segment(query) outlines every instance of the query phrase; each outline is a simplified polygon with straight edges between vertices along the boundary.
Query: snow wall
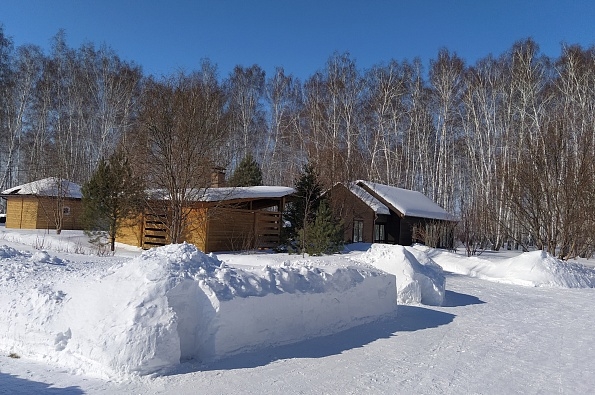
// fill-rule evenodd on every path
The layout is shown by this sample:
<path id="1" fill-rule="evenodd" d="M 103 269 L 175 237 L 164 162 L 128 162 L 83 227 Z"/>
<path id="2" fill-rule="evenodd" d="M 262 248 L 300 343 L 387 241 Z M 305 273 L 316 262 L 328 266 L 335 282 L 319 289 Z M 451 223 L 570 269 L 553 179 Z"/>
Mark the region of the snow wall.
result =
<path id="1" fill-rule="evenodd" d="M 360 256 L 359 260 L 396 276 L 397 298 L 399 304 L 420 304 L 440 306 L 444 303 L 446 288 L 446 280 L 442 268 L 431 259 L 425 251 L 421 251 L 411 247 L 405 247 L 400 245 L 378 244 L 372 244 L 369 250 Z"/>
<path id="2" fill-rule="evenodd" d="M 51 361 L 79 372 L 107 377 L 165 372 L 185 360 L 192 359 L 207 362 L 254 349 L 297 342 L 309 338 L 331 334 L 396 313 L 396 284 L 394 276 L 369 268 L 349 267 L 320 269 L 296 264 L 259 268 L 259 273 L 228 267 L 214 256 L 204 254 L 188 243 L 152 249 L 135 258 L 113 267 L 99 276 L 63 276 L 60 281 L 15 294 L 11 300 L 1 301 L 0 311 L 5 318 L 0 324 L 0 348 L 26 356 Z M 9 294 L 2 291 L 2 300 Z"/>

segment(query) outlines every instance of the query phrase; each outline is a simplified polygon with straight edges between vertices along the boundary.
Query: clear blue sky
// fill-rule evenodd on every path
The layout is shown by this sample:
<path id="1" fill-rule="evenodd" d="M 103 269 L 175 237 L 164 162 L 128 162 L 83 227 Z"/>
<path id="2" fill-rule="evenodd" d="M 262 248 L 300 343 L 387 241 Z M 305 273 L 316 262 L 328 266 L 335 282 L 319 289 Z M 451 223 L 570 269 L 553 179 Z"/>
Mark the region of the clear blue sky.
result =
<path id="1" fill-rule="evenodd" d="M 402 60 L 419 56 L 426 66 L 442 46 L 456 53 L 470 63 L 489 54 L 500 55 L 520 39 L 533 36 L 545 55 L 556 57 L 560 54 L 561 43 L 580 44 L 585 48 L 595 44 L 595 0 L 560 1 L 508 0 L 392 0 L 169 0 L 0 0 L 0 20 L 7 35 L 12 37 L 16 45 L 35 44 L 48 50 L 51 39 L 61 27 L 65 29 L 68 45 L 77 49 L 84 42 L 110 45 L 121 58 L 140 64 L 146 74 L 163 75 L 181 70 L 190 71 L 198 69 L 201 58 L 208 58 L 219 66 L 220 77 L 226 77 L 235 65 L 260 65 L 270 76 L 277 65 L 303 80 L 322 68 L 332 52 L 349 52 L 362 70 L 391 59 Z"/>

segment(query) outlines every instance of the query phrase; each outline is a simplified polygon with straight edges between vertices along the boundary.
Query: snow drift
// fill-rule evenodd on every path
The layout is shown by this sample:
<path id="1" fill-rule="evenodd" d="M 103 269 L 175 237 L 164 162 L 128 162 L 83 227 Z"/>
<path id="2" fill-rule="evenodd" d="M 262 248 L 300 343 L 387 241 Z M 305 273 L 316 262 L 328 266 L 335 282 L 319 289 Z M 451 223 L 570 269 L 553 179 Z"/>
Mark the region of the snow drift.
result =
<path id="1" fill-rule="evenodd" d="M 426 252 L 399 245 L 373 244 L 370 249 L 359 257 L 360 260 L 386 272 L 396 276 L 397 298 L 399 304 L 423 304 L 441 306 L 444 301 L 446 281 L 441 267 L 428 256 Z"/>
<path id="2" fill-rule="evenodd" d="M 212 255 L 205 255 L 192 245 L 180 244 L 152 249 L 137 257 L 112 266 L 85 270 L 84 264 L 77 264 L 51 256 L 47 252 L 21 253 L 9 247 L 0 248 L 1 281 L 0 310 L 5 319 L 0 322 L 0 348 L 26 356 L 51 361 L 74 370 L 109 377 L 134 373 L 142 375 L 165 371 L 188 359 L 206 362 L 253 349 L 296 342 L 307 338 L 331 334 L 396 313 L 396 290 L 395 277 L 372 269 L 357 267 L 318 268 L 294 263 L 260 268 L 255 272 L 230 267 Z"/>
<path id="3" fill-rule="evenodd" d="M 567 288 L 595 288 L 595 270 L 582 264 L 571 262 L 564 262 L 543 251 L 526 252 L 510 258 L 499 261 L 493 261 L 477 257 L 465 257 L 444 251 L 432 250 L 432 257 L 444 270 L 454 273 L 496 282 L 537 287 L 545 286 Z M 415 246 L 420 251 L 430 251 L 427 247 Z"/>

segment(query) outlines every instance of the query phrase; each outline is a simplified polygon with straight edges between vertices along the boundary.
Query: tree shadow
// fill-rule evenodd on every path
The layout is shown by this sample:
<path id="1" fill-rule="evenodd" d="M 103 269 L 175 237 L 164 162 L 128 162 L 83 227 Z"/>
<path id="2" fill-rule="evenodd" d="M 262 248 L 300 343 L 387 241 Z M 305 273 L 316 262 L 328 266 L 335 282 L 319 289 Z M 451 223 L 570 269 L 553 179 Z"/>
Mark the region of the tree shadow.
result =
<path id="1" fill-rule="evenodd" d="M 472 305 L 481 304 L 486 303 L 478 298 L 478 297 L 470 295 L 447 290 L 445 294 L 445 300 L 441 307 L 458 307 Z"/>
<path id="2" fill-rule="evenodd" d="M 61 388 L 51 387 L 54 385 L 51 384 L 24 379 L 10 374 L 0 372 L 0 394 L 22 395 L 37 394 L 68 395 L 75 395 L 84 394 L 84 391 L 79 387 L 74 386 Z"/>
<path id="3" fill-rule="evenodd" d="M 190 361 L 181 364 L 177 370 L 169 374 L 181 374 L 195 371 L 228 370 L 264 366 L 276 360 L 299 358 L 321 358 L 333 355 L 337 355 L 347 350 L 363 347 L 368 344 L 380 339 L 385 339 L 394 336 L 399 332 L 408 332 L 432 328 L 448 324 L 453 321 L 455 315 L 417 306 L 399 306 L 397 315 L 371 323 L 357 326 L 335 334 L 306 340 L 293 344 L 267 348 L 256 351 L 239 354 L 207 364 Z"/>

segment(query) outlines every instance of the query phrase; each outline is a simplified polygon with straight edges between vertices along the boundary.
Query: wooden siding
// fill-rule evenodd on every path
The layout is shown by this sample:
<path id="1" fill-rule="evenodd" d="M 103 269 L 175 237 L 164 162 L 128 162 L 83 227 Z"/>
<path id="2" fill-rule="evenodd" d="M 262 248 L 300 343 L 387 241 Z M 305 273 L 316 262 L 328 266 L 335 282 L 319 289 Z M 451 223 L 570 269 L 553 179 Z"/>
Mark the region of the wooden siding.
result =
<path id="1" fill-rule="evenodd" d="M 142 225 L 143 217 L 140 213 L 137 217 L 130 218 L 123 220 L 117 233 L 116 237 L 116 241 L 125 244 L 132 245 L 138 247 L 142 247 Z"/>
<path id="2" fill-rule="evenodd" d="M 258 248 L 273 248 L 278 246 L 280 242 L 281 222 L 281 212 L 262 210 L 249 210 L 233 208 L 209 207 L 196 207 L 191 209 L 188 219 L 188 224 L 183 235 L 183 240 L 195 245 L 204 252 L 223 251 L 229 251 Z M 129 219 L 117 234 L 117 241 L 146 249 L 170 243 L 167 237 L 166 226 L 167 216 L 153 213 Z"/>
<path id="3" fill-rule="evenodd" d="M 25 196 L 7 197 L 7 216 L 6 227 L 11 228 L 34 229 L 55 229 L 56 225 L 55 220 L 58 207 L 56 199 L 49 197 Z M 63 216 L 62 230 L 69 230 L 74 229 L 79 230 L 83 228 L 81 220 L 82 208 L 82 202 L 78 199 L 64 199 L 63 207 L 68 207 L 68 213 Z"/>
<path id="4" fill-rule="evenodd" d="M 355 220 L 363 221 L 363 242 L 371 244 L 374 240 L 374 227 L 376 214 L 372 208 L 351 192 L 348 188 L 341 184 L 337 184 L 326 194 L 329 194 L 332 209 L 335 216 L 342 219 L 344 227 L 344 241 L 350 243 L 353 241 L 353 226 Z"/>
<path id="5" fill-rule="evenodd" d="M 251 211 L 247 210 L 224 208 L 226 209 L 209 210 L 207 232 L 207 239 L 205 251 L 209 252 L 214 251 L 233 251 L 237 250 L 273 248 L 278 246 L 280 242 L 281 220 L 281 213 L 277 211 Z"/>
<path id="6" fill-rule="evenodd" d="M 207 247 L 207 214 L 208 212 L 206 208 L 195 208 L 188 214 L 188 225 L 185 230 L 184 235 L 184 240 L 195 245 L 202 251 L 207 252 Z"/>
<path id="7" fill-rule="evenodd" d="M 58 205 L 57 199 L 54 198 L 38 197 L 37 224 L 37 229 L 55 229 L 56 223 L 57 211 L 63 208 L 67 208 L 68 212 L 63 214 L 62 221 L 62 230 L 83 230 L 83 225 L 81 220 L 82 214 L 82 201 L 78 199 L 64 199 L 60 208 Z"/>
<path id="8" fill-rule="evenodd" d="M 17 196 L 13 197 L 7 198 L 7 208 L 6 228 L 37 229 L 37 210 L 38 202 L 36 197 L 30 196 Z"/>

